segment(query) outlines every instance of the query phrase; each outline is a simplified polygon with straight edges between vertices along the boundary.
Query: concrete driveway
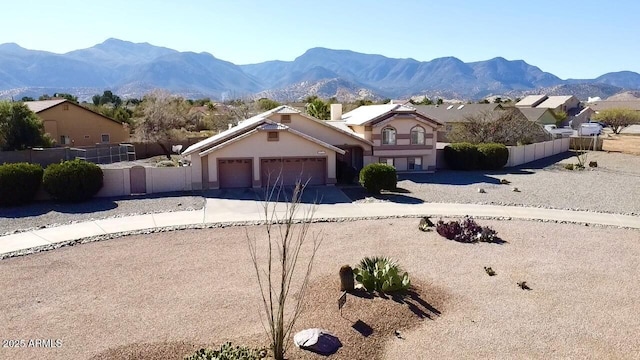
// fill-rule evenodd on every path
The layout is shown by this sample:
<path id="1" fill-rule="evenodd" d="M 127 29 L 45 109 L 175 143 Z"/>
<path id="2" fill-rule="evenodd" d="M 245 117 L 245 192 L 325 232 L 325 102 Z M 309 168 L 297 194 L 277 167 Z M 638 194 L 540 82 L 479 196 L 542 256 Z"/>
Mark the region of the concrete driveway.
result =
<path id="1" fill-rule="evenodd" d="M 230 221 L 257 221 L 265 219 L 265 199 L 270 198 L 275 205 L 275 209 L 278 215 L 282 216 L 286 211 L 286 207 L 292 197 L 293 187 L 286 187 L 279 191 L 274 191 L 269 195 L 265 189 L 234 189 L 212 190 L 203 193 L 206 201 L 204 222 L 216 222 L 221 220 Z M 348 205 L 352 203 L 351 199 L 338 188 L 333 186 L 308 186 L 303 192 L 301 203 L 307 205 L 342 205 Z"/>

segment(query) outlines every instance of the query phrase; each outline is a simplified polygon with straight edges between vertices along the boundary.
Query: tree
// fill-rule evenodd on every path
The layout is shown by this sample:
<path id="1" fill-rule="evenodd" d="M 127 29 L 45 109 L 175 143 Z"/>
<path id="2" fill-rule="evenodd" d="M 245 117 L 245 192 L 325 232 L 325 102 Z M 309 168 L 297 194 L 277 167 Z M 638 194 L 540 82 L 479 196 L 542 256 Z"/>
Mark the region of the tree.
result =
<path id="1" fill-rule="evenodd" d="M 40 101 L 46 100 L 50 100 L 53 98 L 47 94 L 44 94 L 42 95 L 37 99 Z"/>
<path id="2" fill-rule="evenodd" d="M 47 146 L 51 146 L 51 140 L 44 132 L 44 125 L 40 118 L 28 108 L 24 103 L 6 102 L 0 102 L 0 147 L 5 151 L 20 150 L 32 147 Z"/>
<path id="3" fill-rule="evenodd" d="M 78 104 L 78 98 L 75 96 L 71 94 L 67 93 L 54 93 L 53 98 L 62 98 L 75 103 Z"/>
<path id="4" fill-rule="evenodd" d="M 329 104 L 320 99 L 317 97 L 307 104 L 306 107 L 307 113 L 311 116 L 321 120 L 328 120 L 330 116 Z"/>
<path id="5" fill-rule="evenodd" d="M 437 105 L 442 105 L 444 102 L 442 98 L 438 98 L 436 102 Z"/>
<path id="6" fill-rule="evenodd" d="M 102 95 L 98 94 L 97 94 L 92 97 L 92 101 L 94 105 L 98 106 L 99 105 L 111 104 L 115 107 L 119 107 L 122 103 L 122 99 L 111 91 L 109 90 L 105 90 Z"/>
<path id="7" fill-rule="evenodd" d="M 500 97 L 496 97 L 493 102 L 498 104 L 502 103 L 502 98 Z"/>
<path id="8" fill-rule="evenodd" d="M 552 115 L 553 115 L 556 120 L 556 125 L 557 127 L 561 127 L 564 121 L 567 119 L 568 115 L 567 113 L 561 110 L 555 110 L 557 111 L 551 110 Z"/>
<path id="9" fill-rule="evenodd" d="M 32 97 L 31 97 L 26 96 L 22 97 L 20 101 L 25 102 L 30 101 L 34 101 L 36 100 Z"/>
<path id="10" fill-rule="evenodd" d="M 484 112 L 471 116 L 466 116 L 461 123 L 455 125 L 451 132 L 447 136 L 451 143 L 456 143 L 467 142 L 472 144 L 489 143 L 498 143 L 506 145 L 528 144 L 548 140 L 550 136 L 540 125 L 528 120 L 518 109 L 512 108 L 500 110 L 489 112 Z"/>
<path id="11" fill-rule="evenodd" d="M 313 234 L 311 244 L 307 244 L 310 224 L 312 223 L 316 208 L 312 206 L 306 209 L 301 208 L 301 199 L 306 184 L 297 183 L 290 198 L 286 203 L 284 214 L 276 210 L 276 204 L 280 208 L 279 200 L 286 197 L 282 183 L 278 180 L 274 183 L 281 184 L 267 189 L 263 212 L 266 222 L 266 235 L 265 244 L 258 244 L 256 237 L 249 236 L 248 229 L 246 235 L 250 256 L 253 263 L 263 307 L 262 315 L 267 318 L 265 329 L 269 336 L 274 359 L 283 360 L 290 343 L 289 338 L 296 321 L 302 309 L 315 257 L 322 241 L 322 234 Z M 299 265 L 301 252 L 306 250 L 310 253 L 308 262 Z M 292 293 L 296 294 L 293 299 L 288 298 Z M 302 216 L 298 221 L 297 216 Z"/>
<path id="12" fill-rule="evenodd" d="M 275 108 L 281 105 L 281 104 L 273 100 L 266 98 L 261 98 L 257 100 L 257 105 L 259 109 L 263 111 L 267 111 Z"/>
<path id="13" fill-rule="evenodd" d="M 640 112 L 628 109 L 618 108 L 608 109 L 599 111 L 594 117 L 595 120 L 601 121 L 610 126 L 615 134 L 619 134 L 621 130 L 628 126 L 640 123 Z"/>
<path id="14" fill-rule="evenodd" d="M 189 104 L 183 99 L 172 95 L 165 91 L 157 90 L 144 96 L 141 106 L 141 117 L 136 120 L 136 128 L 135 133 L 138 138 L 144 141 L 158 143 L 169 160 L 171 157 L 170 147 L 166 144 L 172 141 L 179 141 L 185 138 L 185 128 L 188 122 Z"/>

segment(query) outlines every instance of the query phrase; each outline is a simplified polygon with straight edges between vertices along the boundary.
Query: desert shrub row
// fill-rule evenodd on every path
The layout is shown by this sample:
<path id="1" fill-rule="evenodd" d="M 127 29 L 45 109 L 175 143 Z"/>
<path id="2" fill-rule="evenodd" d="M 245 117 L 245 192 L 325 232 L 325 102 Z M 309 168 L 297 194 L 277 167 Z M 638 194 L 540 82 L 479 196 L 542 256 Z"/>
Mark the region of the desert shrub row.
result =
<path id="1" fill-rule="evenodd" d="M 455 143 L 446 146 L 444 150 L 445 161 L 450 168 L 456 170 L 496 170 L 505 166 L 509 157 L 509 152 L 507 147 L 503 144 L 491 143 L 478 144 L 464 143 Z"/>
<path id="2" fill-rule="evenodd" d="M 103 187 L 103 173 L 101 168 L 95 164 L 80 160 L 73 160 L 50 165 L 44 170 L 39 164 L 21 163 L 4 164 L 0 166 L 0 206 L 15 206 L 25 204 L 32 201 L 41 185 L 46 192 L 55 200 L 71 202 L 77 202 L 86 200 L 94 196 Z"/>

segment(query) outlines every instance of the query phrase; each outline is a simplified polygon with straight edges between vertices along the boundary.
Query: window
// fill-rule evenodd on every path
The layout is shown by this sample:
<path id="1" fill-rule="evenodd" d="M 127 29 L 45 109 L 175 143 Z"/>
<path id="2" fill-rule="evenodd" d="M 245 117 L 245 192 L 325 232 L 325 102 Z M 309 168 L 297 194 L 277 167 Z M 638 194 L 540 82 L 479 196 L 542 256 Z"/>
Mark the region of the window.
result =
<path id="1" fill-rule="evenodd" d="M 283 114 L 285 115 L 281 115 L 281 123 L 291 123 L 291 115 L 289 114 Z"/>
<path id="2" fill-rule="evenodd" d="M 395 145 L 396 143 L 396 132 L 395 128 L 387 127 L 382 130 L 382 144 L 385 145 Z"/>
<path id="3" fill-rule="evenodd" d="M 60 137 L 60 145 L 67 145 L 71 143 L 70 138 L 68 136 L 62 135 Z"/>
<path id="4" fill-rule="evenodd" d="M 381 157 L 380 159 L 379 157 L 379 163 L 384 163 L 391 166 L 394 166 L 394 158 L 385 158 Z"/>
<path id="5" fill-rule="evenodd" d="M 279 139 L 279 133 L 277 132 L 275 132 L 271 131 L 273 132 L 268 132 L 268 141 L 278 141 Z"/>
<path id="6" fill-rule="evenodd" d="M 84 139 L 90 139 L 90 135 L 84 135 Z"/>
<path id="7" fill-rule="evenodd" d="M 422 158 L 420 157 L 411 157 L 409 158 L 408 159 L 408 169 L 411 170 L 422 170 Z"/>
<path id="8" fill-rule="evenodd" d="M 104 143 L 110 143 L 110 135 L 108 134 L 102 134 L 101 137 L 101 142 Z"/>
<path id="9" fill-rule="evenodd" d="M 424 145 L 425 143 L 425 129 L 419 126 L 415 126 L 417 127 L 412 128 L 410 133 L 411 137 L 411 145 Z"/>

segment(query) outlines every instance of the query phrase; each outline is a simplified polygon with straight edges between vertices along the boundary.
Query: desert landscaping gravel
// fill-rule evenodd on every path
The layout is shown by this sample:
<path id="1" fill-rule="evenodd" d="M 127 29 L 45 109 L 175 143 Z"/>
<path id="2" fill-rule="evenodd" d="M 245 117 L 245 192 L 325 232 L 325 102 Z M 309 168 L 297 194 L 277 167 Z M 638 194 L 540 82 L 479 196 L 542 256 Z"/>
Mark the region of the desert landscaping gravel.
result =
<path id="1" fill-rule="evenodd" d="M 479 220 L 480 224 L 494 227 L 507 244 L 464 244 L 448 241 L 433 232 L 423 233 L 417 229 L 418 219 L 385 219 L 337 223 L 318 223 L 311 226 L 312 233 L 324 233 L 312 276 L 311 301 L 295 330 L 316 325 L 333 332 L 343 340 L 344 347 L 330 359 L 505 358 L 599 358 L 636 359 L 640 357 L 640 314 L 637 307 L 640 299 L 640 284 L 637 280 L 640 255 L 639 231 L 635 230 L 530 221 Z M 131 236 L 80 245 L 0 261 L 0 321 L 5 339 L 61 339 L 60 348 L 0 348 L 0 359 L 178 359 L 201 345 L 216 346 L 229 339 L 239 344 L 259 345 L 265 339 L 258 315 L 258 295 L 245 239 L 247 234 L 263 239 L 264 227 L 256 226 L 180 231 Z M 404 318 L 389 325 L 400 329 L 403 339 L 396 338 L 389 328 L 375 321 L 379 303 L 396 308 L 409 305 L 388 300 L 364 300 L 350 296 L 341 317 L 336 305 L 338 270 L 344 264 L 355 265 L 363 256 L 384 255 L 396 259 L 419 287 L 430 316 L 411 321 L 413 311 L 405 312 Z M 376 336 L 362 337 L 350 326 L 359 319 L 371 326 Z M 321 359 L 292 347 L 289 359 Z M 526 281 L 531 291 L 520 290 L 516 282 Z M 493 267 L 498 276 L 487 276 L 484 266 Z M 303 259 L 309 255 L 308 249 L 302 250 Z"/>
<path id="2" fill-rule="evenodd" d="M 24 206 L 4 208 L 0 206 L 0 235 L 12 232 L 28 230 L 65 224 L 75 222 L 114 217 L 121 217 L 130 215 L 202 209 L 205 203 L 203 196 L 196 196 L 189 194 L 172 193 L 155 196 L 146 196 L 126 198 L 95 198 L 88 202 L 74 204 L 70 203 L 57 203 L 50 201 L 38 202 Z"/>
<path id="3" fill-rule="evenodd" d="M 579 210 L 625 214 L 640 214 L 640 156 L 617 153 L 590 152 L 587 157 L 587 161 L 596 161 L 599 167 L 582 170 L 566 170 L 564 164 L 577 163 L 577 159 L 569 153 L 555 157 L 551 161 L 547 160 L 526 164 L 521 167 L 489 173 L 475 171 L 471 172 L 442 170 L 432 174 L 401 175 L 397 186 L 404 192 L 383 195 L 376 198 L 368 196 L 358 189 L 348 188 L 344 189 L 345 193 L 357 202 L 386 201 L 394 201 L 406 203 L 430 202 L 453 203 L 465 203 L 530 206 L 544 208 Z M 502 179 L 510 181 L 510 185 L 503 185 L 498 182 Z M 479 188 L 485 189 L 485 193 L 478 193 Z M 518 188 L 519 192 L 513 192 L 514 187 Z"/>

